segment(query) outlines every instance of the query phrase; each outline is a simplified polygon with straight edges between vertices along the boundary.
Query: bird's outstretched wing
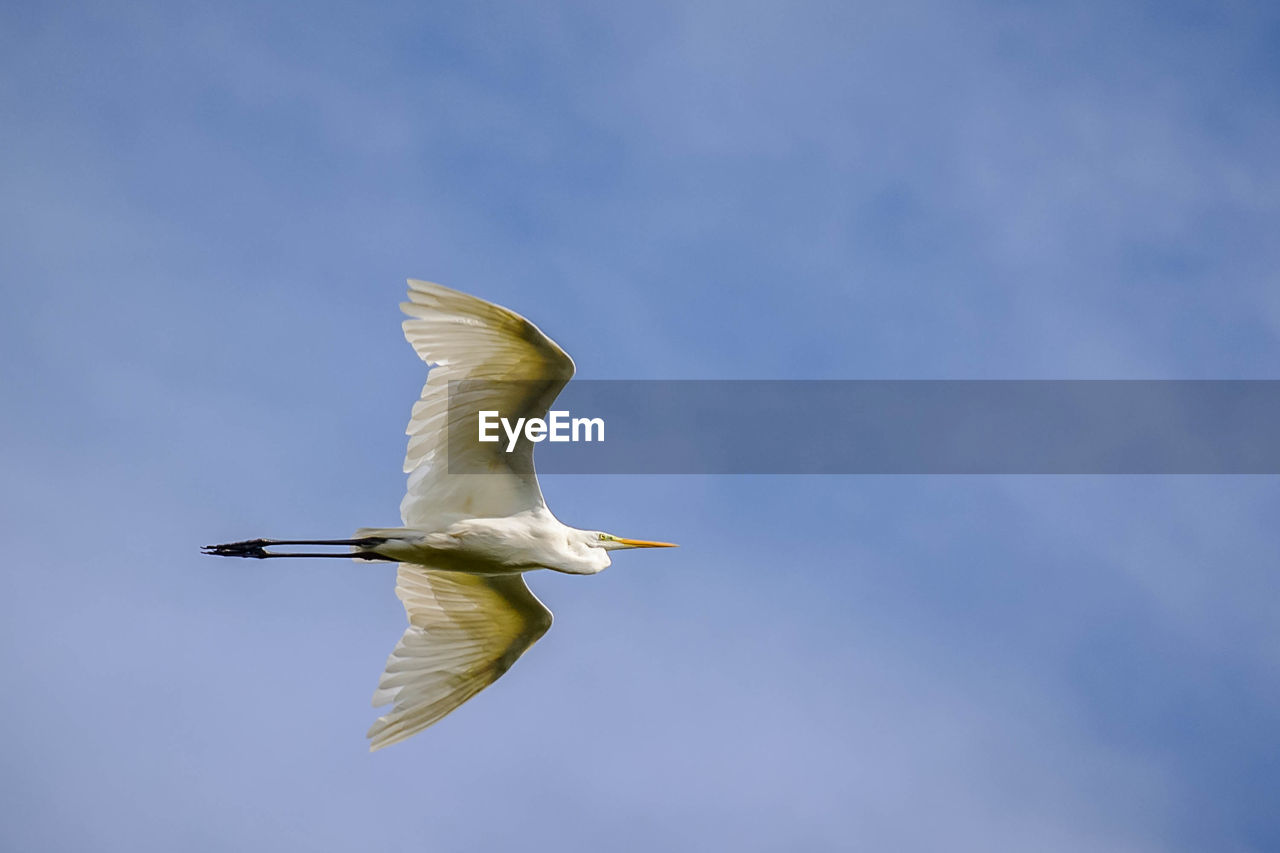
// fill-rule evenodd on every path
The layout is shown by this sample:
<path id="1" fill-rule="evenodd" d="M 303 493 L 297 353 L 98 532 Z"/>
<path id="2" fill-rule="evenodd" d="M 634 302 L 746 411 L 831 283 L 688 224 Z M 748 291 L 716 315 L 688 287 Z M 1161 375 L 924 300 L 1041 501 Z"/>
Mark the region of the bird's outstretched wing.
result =
<path id="1" fill-rule="evenodd" d="M 521 575 L 483 576 L 433 570 L 419 565 L 401 564 L 398 571 L 397 593 L 404 604 L 410 624 L 391 655 L 373 698 L 375 708 L 394 701 L 392 710 L 377 720 L 367 733 L 372 751 L 403 740 L 437 721 L 503 675 L 518 658 L 551 627 L 552 613 L 530 592 Z"/>
<path id="2" fill-rule="evenodd" d="M 532 444 L 523 440 L 512 453 L 505 452 L 506 440 L 490 444 L 472 442 L 449 458 L 448 441 L 450 428 L 460 429 L 459 435 L 476 435 L 478 410 L 497 410 L 507 419 L 545 417 L 548 408 L 575 371 L 573 361 L 563 350 L 529 321 L 510 310 L 436 284 L 409 280 L 409 301 L 400 306 L 409 317 L 403 324 L 405 336 L 422 360 L 432 367 L 406 431 L 410 438 L 403 469 L 410 474 L 408 490 L 400 508 L 404 524 L 411 527 L 436 530 L 465 517 L 502 517 L 545 505 L 534 471 Z M 449 382 L 460 380 L 528 380 L 518 385 L 480 385 L 464 407 L 449 408 Z M 489 472 L 481 474 L 455 473 L 460 470 Z M 455 474 L 447 473 L 452 460 Z"/>

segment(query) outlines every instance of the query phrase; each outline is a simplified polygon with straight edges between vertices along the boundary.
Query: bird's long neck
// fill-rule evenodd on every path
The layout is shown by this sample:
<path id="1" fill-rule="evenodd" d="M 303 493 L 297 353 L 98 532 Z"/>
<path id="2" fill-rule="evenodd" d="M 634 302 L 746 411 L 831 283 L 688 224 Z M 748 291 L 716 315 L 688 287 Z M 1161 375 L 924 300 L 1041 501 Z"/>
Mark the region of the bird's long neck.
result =
<path id="1" fill-rule="evenodd" d="M 581 530 L 561 524 L 563 531 L 553 536 L 561 542 L 553 543 L 558 546 L 553 549 L 553 556 L 547 560 L 546 567 L 556 571 L 572 574 L 595 574 L 610 566 L 611 559 L 605 550 L 587 544 L 594 534 L 588 531 Z"/>

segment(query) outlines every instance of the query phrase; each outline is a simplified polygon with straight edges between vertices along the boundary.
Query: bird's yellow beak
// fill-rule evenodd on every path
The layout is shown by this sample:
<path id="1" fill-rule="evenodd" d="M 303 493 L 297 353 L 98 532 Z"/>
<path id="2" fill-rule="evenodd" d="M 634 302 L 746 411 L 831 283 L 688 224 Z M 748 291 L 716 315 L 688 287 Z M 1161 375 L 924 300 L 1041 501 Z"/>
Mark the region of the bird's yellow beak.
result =
<path id="1" fill-rule="evenodd" d="M 618 537 L 616 541 L 629 547 L 636 548 L 673 547 L 679 547 L 674 543 L 629 539 Z"/>

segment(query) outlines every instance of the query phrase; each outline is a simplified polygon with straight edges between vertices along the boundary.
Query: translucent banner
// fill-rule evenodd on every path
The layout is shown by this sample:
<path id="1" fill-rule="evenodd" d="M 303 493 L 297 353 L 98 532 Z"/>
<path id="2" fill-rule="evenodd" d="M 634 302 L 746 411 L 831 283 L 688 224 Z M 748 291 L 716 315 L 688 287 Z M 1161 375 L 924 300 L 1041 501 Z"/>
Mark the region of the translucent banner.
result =
<path id="1" fill-rule="evenodd" d="M 539 473 L 696 474 L 1280 474 L 1280 380 L 1155 381 L 1038 380 L 658 381 L 572 380 L 555 399 L 544 418 L 540 408 L 555 388 L 551 383 L 470 381 L 450 383 L 449 473 L 485 473 L 494 455 L 520 456 L 533 446 Z"/>

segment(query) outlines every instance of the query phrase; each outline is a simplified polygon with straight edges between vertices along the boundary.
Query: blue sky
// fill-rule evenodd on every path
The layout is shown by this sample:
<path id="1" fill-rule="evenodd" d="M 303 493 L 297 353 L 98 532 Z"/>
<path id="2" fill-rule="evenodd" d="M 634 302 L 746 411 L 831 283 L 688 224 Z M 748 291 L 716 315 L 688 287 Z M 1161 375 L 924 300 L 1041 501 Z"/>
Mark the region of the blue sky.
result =
<path id="1" fill-rule="evenodd" d="M 1280 729 L 1280 489 L 1273 477 L 553 477 L 543 483 L 550 504 L 567 523 L 683 543 L 677 552 L 626 554 L 595 579 L 538 575 L 531 585 L 558 615 L 555 628 L 499 683 L 427 733 L 373 757 L 364 752 L 370 693 L 403 620 L 387 567 L 322 562 L 282 565 L 204 559 L 197 545 L 258 535 L 332 535 L 397 522 L 404 423 L 423 374 L 397 327 L 405 277 L 434 279 L 523 311 L 569 350 L 585 378 L 1275 378 L 1280 348 L 1280 11 L 1266 3 L 684 3 L 670 4 L 6 4 L 0 11 L 0 382 L 0 509 L 8 536 L 0 599 L 3 756 L 0 835 L 7 849 L 277 849 L 816 849 L 1259 850 L 1279 847 Z"/>

